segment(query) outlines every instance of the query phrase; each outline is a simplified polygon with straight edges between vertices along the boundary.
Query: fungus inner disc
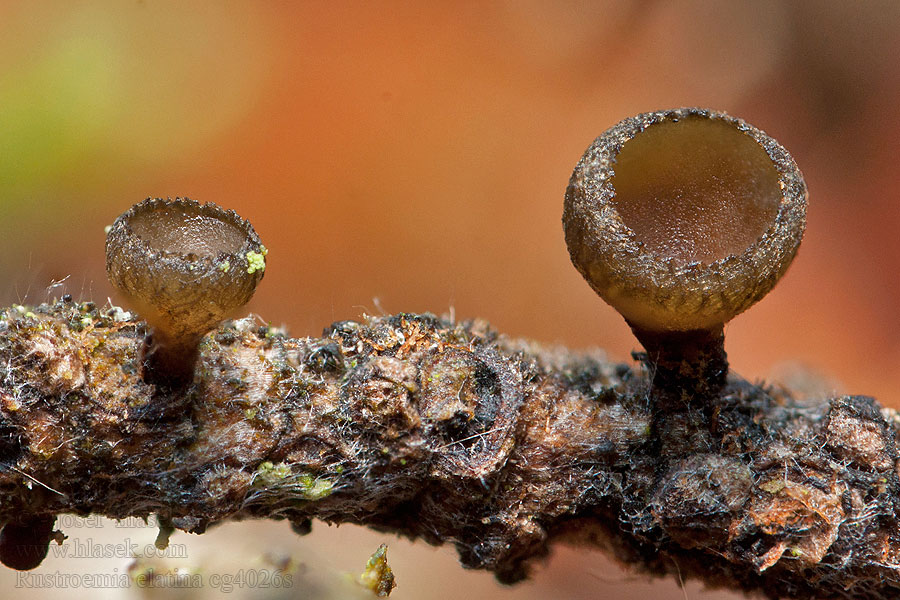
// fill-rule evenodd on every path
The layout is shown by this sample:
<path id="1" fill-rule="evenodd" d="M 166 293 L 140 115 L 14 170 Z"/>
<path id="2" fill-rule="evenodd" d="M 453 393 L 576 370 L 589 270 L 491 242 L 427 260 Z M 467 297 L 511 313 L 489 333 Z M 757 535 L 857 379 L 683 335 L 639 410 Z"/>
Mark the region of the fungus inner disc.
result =
<path id="1" fill-rule="evenodd" d="M 732 255 L 740 255 L 761 237 L 775 220 L 782 195 L 778 173 L 770 157 L 756 140 L 727 121 L 696 116 L 652 124 L 623 145 L 615 159 L 614 174 L 610 181 L 615 191 L 612 201 L 623 221 L 652 254 L 680 266 L 695 262 L 709 264 Z"/>
<path id="2" fill-rule="evenodd" d="M 193 254 L 199 256 L 215 256 L 220 253 L 235 253 L 239 251 L 246 240 L 247 234 L 236 224 L 211 214 L 215 210 L 209 207 L 169 205 L 159 207 L 136 214 L 130 219 L 129 224 L 133 232 L 154 249 L 183 254 Z"/>

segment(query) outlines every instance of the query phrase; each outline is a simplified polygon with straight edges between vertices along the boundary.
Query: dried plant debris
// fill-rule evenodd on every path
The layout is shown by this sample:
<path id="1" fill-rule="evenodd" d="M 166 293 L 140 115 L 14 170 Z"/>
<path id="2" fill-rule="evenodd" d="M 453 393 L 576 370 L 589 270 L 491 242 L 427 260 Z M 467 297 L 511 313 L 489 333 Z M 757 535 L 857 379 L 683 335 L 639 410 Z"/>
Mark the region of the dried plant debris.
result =
<path id="1" fill-rule="evenodd" d="M 591 356 L 504 338 L 479 321 L 458 323 L 428 315 L 404 314 L 335 323 L 319 339 L 292 339 L 252 318 L 225 323 L 202 339 L 194 382 L 179 391 L 142 381 L 138 363 L 146 326 L 121 309 L 63 301 L 34 307 L 17 306 L 0 311 L 0 518 L 8 538 L 33 547 L 36 539 L 20 540 L 24 523 L 40 523 L 41 544 L 66 533 L 46 530 L 58 513 L 95 514 L 118 519 L 155 515 L 169 527 L 200 534 L 215 522 L 253 517 L 289 520 L 299 534 L 308 531 L 312 520 L 361 524 L 434 543 L 454 543 L 465 567 L 492 570 L 502 582 L 518 582 L 554 539 L 587 541 L 637 569 L 655 575 L 687 575 L 714 585 L 761 592 L 771 597 L 881 599 L 900 594 L 900 479 L 897 468 L 897 415 L 866 396 L 797 401 L 784 389 L 755 386 L 733 377 L 708 404 L 674 413 L 655 434 L 650 382 L 644 372 Z M 0 556 L 13 557 L 14 545 L 0 549 Z"/>
<path id="2" fill-rule="evenodd" d="M 360 584 L 371 591 L 377 597 L 388 597 L 396 586 L 395 578 L 392 570 L 387 561 L 387 544 L 381 544 L 378 549 L 374 552 L 367 562 L 365 570 L 359 577 Z"/>

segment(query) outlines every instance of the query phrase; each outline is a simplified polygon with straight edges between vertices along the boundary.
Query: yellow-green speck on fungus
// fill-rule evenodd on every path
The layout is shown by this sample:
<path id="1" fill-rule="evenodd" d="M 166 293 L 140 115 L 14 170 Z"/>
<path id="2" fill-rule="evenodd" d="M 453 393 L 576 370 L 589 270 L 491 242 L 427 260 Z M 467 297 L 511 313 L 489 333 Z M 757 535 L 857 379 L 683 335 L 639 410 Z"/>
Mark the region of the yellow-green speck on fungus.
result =
<path id="1" fill-rule="evenodd" d="M 247 273 L 252 274 L 258 271 L 263 272 L 265 269 L 265 257 L 267 254 L 267 249 L 263 245 L 259 252 L 251 251 L 247 252 L 246 256 L 248 264 Z"/>

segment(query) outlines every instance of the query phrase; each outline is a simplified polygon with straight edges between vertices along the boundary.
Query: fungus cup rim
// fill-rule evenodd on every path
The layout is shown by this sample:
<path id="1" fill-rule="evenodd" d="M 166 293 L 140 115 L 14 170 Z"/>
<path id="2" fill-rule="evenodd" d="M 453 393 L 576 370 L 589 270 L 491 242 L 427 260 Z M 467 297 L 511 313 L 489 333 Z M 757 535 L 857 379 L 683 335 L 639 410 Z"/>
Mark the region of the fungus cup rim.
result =
<path id="1" fill-rule="evenodd" d="M 231 261 L 245 257 L 248 252 L 261 252 L 264 247 L 258 235 L 250 222 L 243 218 L 232 209 L 225 209 L 213 202 L 202 203 L 183 197 L 178 197 L 173 200 L 169 198 L 148 198 L 134 205 L 116 219 L 107 235 L 107 250 L 113 241 L 131 251 L 165 263 L 173 263 L 179 270 L 184 268 L 182 264 L 200 262 L 218 269 L 225 260 Z M 134 232 L 130 224 L 131 219 L 140 214 L 152 212 L 158 209 L 168 207 L 187 208 L 196 212 L 234 226 L 244 234 L 244 239 L 239 250 L 232 252 L 219 251 L 215 254 L 189 254 L 155 247 Z"/>

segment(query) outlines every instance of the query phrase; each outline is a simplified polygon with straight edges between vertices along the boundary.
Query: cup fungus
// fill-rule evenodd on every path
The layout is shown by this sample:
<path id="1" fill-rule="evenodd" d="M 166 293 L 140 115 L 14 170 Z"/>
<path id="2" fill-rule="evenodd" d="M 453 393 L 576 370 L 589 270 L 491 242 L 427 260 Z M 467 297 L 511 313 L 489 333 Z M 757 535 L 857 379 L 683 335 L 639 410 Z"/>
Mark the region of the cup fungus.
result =
<path id="1" fill-rule="evenodd" d="M 807 190 L 800 171 L 786 150 L 776 141 L 748 123 L 724 113 L 696 108 L 682 108 L 643 114 L 623 120 L 596 139 L 577 164 L 567 188 L 563 220 L 571 260 L 595 291 L 624 317 L 656 366 L 664 372 L 703 377 L 714 387 L 723 383 L 728 368 L 723 346 L 723 324 L 762 298 L 786 271 L 799 246 L 805 226 Z"/>
<path id="2" fill-rule="evenodd" d="M 231 313 L 248 302 L 264 274 L 266 250 L 250 223 L 230 210 L 225 210 L 212 203 L 200 204 L 187 198 L 171 200 L 148 199 L 136 205 L 118 217 L 108 232 L 106 245 L 107 273 L 110 281 L 152 328 L 152 334 L 145 344 L 143 366 L 145 380 L 160 385 L 175 387 L 190 383 L 201 337 Z"/>

